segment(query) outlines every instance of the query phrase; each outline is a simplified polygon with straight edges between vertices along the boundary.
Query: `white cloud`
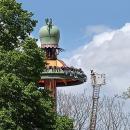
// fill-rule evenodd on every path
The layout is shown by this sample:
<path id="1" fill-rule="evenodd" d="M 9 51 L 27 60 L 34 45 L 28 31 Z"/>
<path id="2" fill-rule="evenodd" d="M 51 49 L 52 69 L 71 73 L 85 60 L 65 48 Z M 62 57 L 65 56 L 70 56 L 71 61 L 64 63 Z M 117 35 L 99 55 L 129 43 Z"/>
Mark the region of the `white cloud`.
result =
<path id="1" fill-rule="evenodd" d="M 92 36 L 93 34 L 97 34 L 107 31 L 107 32 L 112 30 L 112 29 L 104 25 L 89 25 L 91 26 L 87 26 L 85 29 L 85 34 L 88 36 Z"/>
<path id="2" fill-rule="evenodd" d="M 76 52 L 70 59 L 66 59 L 66 61 L 69 65 L 81 68 L 85 71 L 89 78 L 90 73 L 90 70 L 93 69 L 100 73 L 105 73 L 106 75 L 106 79 L 107 85 L 104 86 L 103 89 L 104 94 L 108 95 L 111 94 L 120 94 L 127 89 L 130 85 L 130 23 L 126 23 L 122 28 L 114 30 L 108 29 L 108 31 L 103 32 L 94 36 L 92 40 L 79 50 L 78 48 Z M 88 79 L 88 83 L 82 86 L 78 87 L 79 88 L 85 86 L 89 86 L 90 80 L 91 79 Z"/>

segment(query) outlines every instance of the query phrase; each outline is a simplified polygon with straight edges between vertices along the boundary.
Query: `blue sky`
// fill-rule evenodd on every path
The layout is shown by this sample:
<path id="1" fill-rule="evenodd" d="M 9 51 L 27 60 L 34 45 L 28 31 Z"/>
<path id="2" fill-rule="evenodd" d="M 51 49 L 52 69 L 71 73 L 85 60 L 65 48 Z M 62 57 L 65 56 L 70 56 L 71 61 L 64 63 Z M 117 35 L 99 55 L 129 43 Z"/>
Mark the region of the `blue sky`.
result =
<path id="1" fill-rule="evenodd" d="M 44 25 L 44 18 L 49 17 L 53 18 L 54 23 L 60 28 L 61 34 L 61 38 L 60 43 L 62 48 L 63 48 L 68 51 L 67 52 L 71 51 L 72 47 L 75 49 L 82 45 L 87 41 L 89 40 L 89 37 L 84 37 L 85 35 L 85 30 L 87 26 L 100 25 L 104 25 L 114 29 L 122 26 L 126 23 L 130 21 L 130 13 L 129 15 L 130 9 L 130 0 L 16 0 L 19 2 L 23 3 L 23 8 L 33 12 L 34 14 L 34 19 L 35 17 L 38 21 L 38 22 L 37 26 L 34 31 L 33 34 L 37 39 L 38 37 L 38 32 L 40 28 L 40 27 Z"/>

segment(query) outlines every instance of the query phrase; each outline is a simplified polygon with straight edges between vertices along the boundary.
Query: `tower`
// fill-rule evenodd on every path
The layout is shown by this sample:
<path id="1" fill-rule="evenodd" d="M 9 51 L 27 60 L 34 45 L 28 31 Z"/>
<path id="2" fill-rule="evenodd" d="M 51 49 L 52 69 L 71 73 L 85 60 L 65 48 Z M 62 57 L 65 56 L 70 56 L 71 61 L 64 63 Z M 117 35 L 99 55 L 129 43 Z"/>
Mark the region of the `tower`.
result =
<path id="1" fill-rule="evenodd" d="M 44 89 L 48 89 L 53 92 L 52 93 L 51 95 L 56 101 L 56 91 L 57 87 L 69 86 L 82 84 L 82 83 L 86 82 L 86 76 L 82 70 L 83 69 L 79 69 L 72 67 L 68 67 L 64 62 L 64 61 L 58 59 L 58 55 L 63 49 L 59 47 L 60 33 L 60 32 L 57 26 L 53 25 L 52 20 L 53 19 L 46 19 L 46 25 L 41 28 L 39 32 L 39 35 L 41 44 L 41 48 L 44 50 L 45 54 L 45 59 L 46 65 L 41 77 L 41 79 L 39 82 L 39 86 L 46 88 Z"/>

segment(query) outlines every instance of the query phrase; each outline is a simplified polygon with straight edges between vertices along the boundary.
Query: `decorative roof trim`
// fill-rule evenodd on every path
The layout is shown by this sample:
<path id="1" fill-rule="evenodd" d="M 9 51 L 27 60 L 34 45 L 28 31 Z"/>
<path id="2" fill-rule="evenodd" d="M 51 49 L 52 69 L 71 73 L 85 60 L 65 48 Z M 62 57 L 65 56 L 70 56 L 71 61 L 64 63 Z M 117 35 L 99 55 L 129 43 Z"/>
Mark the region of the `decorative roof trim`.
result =
<path id="1" fill-rule="evenodd" d="M 41 44 L 41 48 L 58 48 L 58 45 L 54 44 Z"/>

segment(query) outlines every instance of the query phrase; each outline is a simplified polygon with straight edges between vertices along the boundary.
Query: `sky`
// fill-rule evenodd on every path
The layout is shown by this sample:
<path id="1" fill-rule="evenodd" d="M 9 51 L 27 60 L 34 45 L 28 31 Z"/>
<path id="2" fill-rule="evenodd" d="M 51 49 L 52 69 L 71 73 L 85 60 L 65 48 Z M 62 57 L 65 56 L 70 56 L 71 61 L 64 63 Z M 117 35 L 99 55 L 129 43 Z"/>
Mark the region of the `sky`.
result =
<path id="1" fill-rule="evenodd" d="M 45 25 L 44 19 L 48 17 L 51 17 L 56 25 L 60 28 L 61 34 L 61 38 L 60 42 L 61 46 L 62 47 L 67 51 L 71 51 L 72 49 L 70 46 L 73 46 L 73 49 L 76 49 L 79 46 L 83 46 L 86 42 L 86 41 L 90 40 L 90 37 L 87 37 L 85 33 L 87 27 L 95 25 L 101 25 L 113 28 L 118 28 L 124 25 L 125 23 L 130 21 L 130 16 L 129 14 L 130 10 L 129 6 L 130 4 L 130 0 L 16 0 L 19 2 L 23 3 L 23 7 L 28 10 L 34 13 L 34 19 L 35 17 L 38 21 L 37 27 L 36 27 L 34 32 L 33 33 L 34 36 L 38 38 L 38 32 L 41 26 Z"/>
<path id="2" fill-rule="evenodd" d="M 66 50 L 61 54 L 61 58 L 65 60 L 68 65 L 72 65 L 76 67 L 82 68 L 88 76 L 88 83 L 76 87 L 78 88 L 74 90 L 75 86 L 67 88 L 70 91 L 82 89 L 86 88 L 86 86 L 90 86 L 90 70 L 93 69 L 98 72 L 106 74 L 106 80 L 107 84 L 104 86 L 102 91 L 105 95 L 109 95 L 120 94 L 127 90 L 130 85 L 130 58 L 129 60 L 130 54 L 130 12 L 130 0 L 63 0 L 16 0 L 23 4 L 23 8 L 28 10 L 34 13 L 34 18 L 38 20 L 38 24 L 34 31 L 31 35 L 38 39 L 38 33 L 40 28 L 45 24 L 44 19 L 48 17 L 53 19 L 55 25 L 59 27 L 61 33 L 60 46 Z"/>

